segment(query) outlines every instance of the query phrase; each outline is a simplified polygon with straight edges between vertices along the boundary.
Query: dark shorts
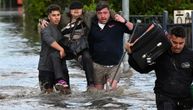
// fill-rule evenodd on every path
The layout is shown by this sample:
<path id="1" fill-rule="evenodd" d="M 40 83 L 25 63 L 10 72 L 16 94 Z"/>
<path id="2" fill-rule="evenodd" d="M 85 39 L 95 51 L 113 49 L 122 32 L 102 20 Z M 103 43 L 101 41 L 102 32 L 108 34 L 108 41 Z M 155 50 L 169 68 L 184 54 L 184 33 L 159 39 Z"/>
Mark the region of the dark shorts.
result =
<path id="1" fill-rule="evenodd" d="M 49 71 L 43 71 L 39 70 L 39 74 L 38 78 L 39 76 L 39 81 L 40 89 L 42 90 L 50 88 L 54 88 L 53 87 L 55 84 L 55 80 L 54 73 Z"/>

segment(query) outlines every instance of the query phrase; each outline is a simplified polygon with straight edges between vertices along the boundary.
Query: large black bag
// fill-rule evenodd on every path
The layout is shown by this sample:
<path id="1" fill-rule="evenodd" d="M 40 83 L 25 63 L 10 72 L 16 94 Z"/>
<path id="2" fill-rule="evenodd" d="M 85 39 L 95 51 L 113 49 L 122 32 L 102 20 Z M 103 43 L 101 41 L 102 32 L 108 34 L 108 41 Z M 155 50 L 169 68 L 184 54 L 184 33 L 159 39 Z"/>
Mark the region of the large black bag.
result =
<path id="1" fill-rule="evenodd" d="M 76 55 L 83 51 L 83 50 L 88 49 L 89 45 L 88 47 L 88 42 L 86 38 L 87 37 L 81 36 L 80 38 L 75 40 L 71 40 L 67 43 L 67 47 L 69 47 L 73 54 Z"/>
<path id="2" fill-rule="evenodd" d="M 64 38 L 59 41 L 59 44 L 64 48 L 66 53 L 71 55 L 69 57 L 69 58 L 66 59 L 71 59 L 72 56 L 76 56 L 83 51 L 83 50 L 88 49 L 89 45 L 88 44 L 87 37 L 85 35 L 85 31 L 83 35 L 80 34 L 80 37 L 77 39 L 73 39 L 73 36 L 75 32 L 76 27 L 77 29 L 77 25 L 79 21 L 78 19 L 75 23 L 75 25 L 70 35 L 70 39 L 68 39 Z M 82 28 L 83 30 L 83 27 L 81 24 Z"/>
<path id="3" fill-rule="evenodd" d="M 141 69 L 145 68 L 146 66 L 154 64 L 154 61 L 162 54 L 167 50 L 170 48 L 171 44 L 169 40 L 166 35 L 166 33 L 159 24 L 155 23 L 153 23 L 147 26 L 139 26 L 135 28 L 137 28 L 133 35 L 132 39 L 131 40 L 134 44 L 132 48 L 131 47 L 132 52 L 132 56 Z"/>

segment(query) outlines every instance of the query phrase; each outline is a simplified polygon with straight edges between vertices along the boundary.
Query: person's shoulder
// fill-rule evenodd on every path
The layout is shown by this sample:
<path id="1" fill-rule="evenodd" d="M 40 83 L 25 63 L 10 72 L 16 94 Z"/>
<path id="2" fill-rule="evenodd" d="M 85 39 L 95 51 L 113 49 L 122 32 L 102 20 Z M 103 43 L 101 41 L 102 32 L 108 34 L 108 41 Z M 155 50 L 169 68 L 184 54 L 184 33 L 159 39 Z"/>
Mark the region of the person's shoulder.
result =
<path id="1" fill-rule="evenodd" d="M 41 33 L 46 32 L 52 31 L 50 30 L 53 28 L 55 27 L 49 23 L 45 28 L 41 29 Z"/>
<path id="2" fill-rule="evenodd" d="M 188 55 L 189 58 L 192 63 L 193 61 L 193 50 L 190 48 L 188 48 L 188 53 L 185 54 Z"/>
<path id="3" fill-rule="evenodd" d="M 189 51 L 192 57 L 193 57 L 193 50 L 191 49 L 189 49 Z"/>
<path id="4" fill-rule="evenodd" d="M 193 50 L 190 48 L 185 47 L 184 52 L 185 55 L 191 57 L 192 60 L 193 58 Z"/>
<path id="5" fill-rule="evenodd" d="M 185 47 L 185 51 L 189 53 L 193 54 L 193 49 Z"/>
<path id="6" fill-rule="evenodd" d="M 66 24 L 70 22 L 70 17 L 68 13 L 63 13 L 61 18 L 59 26 L 60 25 L 62 27 L 66 25 L 68 25 Z"/>

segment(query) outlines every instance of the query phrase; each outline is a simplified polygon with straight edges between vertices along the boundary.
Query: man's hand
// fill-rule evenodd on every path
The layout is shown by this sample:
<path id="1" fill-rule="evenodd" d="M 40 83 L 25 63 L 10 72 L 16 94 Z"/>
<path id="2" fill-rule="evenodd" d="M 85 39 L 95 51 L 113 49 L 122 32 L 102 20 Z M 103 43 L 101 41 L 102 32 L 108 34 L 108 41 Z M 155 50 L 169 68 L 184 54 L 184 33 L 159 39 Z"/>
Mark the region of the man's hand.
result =
<path id="1" fill-rule="evenodd" d="M 114 17 L 116 21 L 123 23 L 127 22 L 127 20 L 120 15 L 119 14 L 115 14 Z"/>
<path id="2" fill-rule="evenodd" d="M 46 27 L 48 27 L 46 26 L 50 23 L 44 19 L 40 19 L 39 22 L 38 26 L 40 26 L 40 29 L 44 29 Z"/>
<path id="3" fill-rule="evenodd" d="M 61 59 L 65 57 L 66 56 L 65 52 L 63 48 L 61 48 L 60 52 L 59 50 L 60 57 Z"/>
<path id="4" fill-rule="evenodd" d="M 133 27 L 133 23 L 130 22 L 125 19 L 125 18 L 118 14 L 115 14 L 114 17 L 115 20 L 119 22 L 123 23 L 127 26 L 129 30 L 132 30 L 134 26 Z"/>
<path id="5" fill-rule="evenodd" d="M 126 51 L 130 54 L 132 53 L 131 48 L 134 44 L 135 43 L 132 43 L 126 42 L 125 47 Z"/>

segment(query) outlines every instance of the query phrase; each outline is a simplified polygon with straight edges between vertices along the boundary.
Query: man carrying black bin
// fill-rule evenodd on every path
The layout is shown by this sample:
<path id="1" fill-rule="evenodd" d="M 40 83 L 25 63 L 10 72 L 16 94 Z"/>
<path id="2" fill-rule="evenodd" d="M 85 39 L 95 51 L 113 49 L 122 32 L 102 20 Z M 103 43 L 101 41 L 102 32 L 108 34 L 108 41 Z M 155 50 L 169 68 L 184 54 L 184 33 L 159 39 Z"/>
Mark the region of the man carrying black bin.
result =
<path id="1" fill-rule="evenodd" d="M 177 26 L 179 27 L 174 27 L 171 31 L 171 35 L 168 36 L 169 40 L 170 40 L 172 45 L 170 49 L 165 52 L 155 60 L 155 64 L 149 65 L 142 69 L 139 66 L 133 58 L 132 54 L 133 54 L 131 50 L 132 50 L 133 43 L 126 43 L 126 48 L 130 56 L 129 59 L 129 64 L 136 70 L 141 73 L 147 73 L 151 71 L 151 70 L 155 70 L 156 76 L 155 86 L 154 91 L 156 95 L 156 101 L 157 109 L 160 110 L 192 110 L 193 106 L 193 100 L 191 94 L 191 84 L 193 80 L 193 51 L 189 49 L 185 46 L 186 37 L 185 36 L 185 31 L 183 27 Z"/>

